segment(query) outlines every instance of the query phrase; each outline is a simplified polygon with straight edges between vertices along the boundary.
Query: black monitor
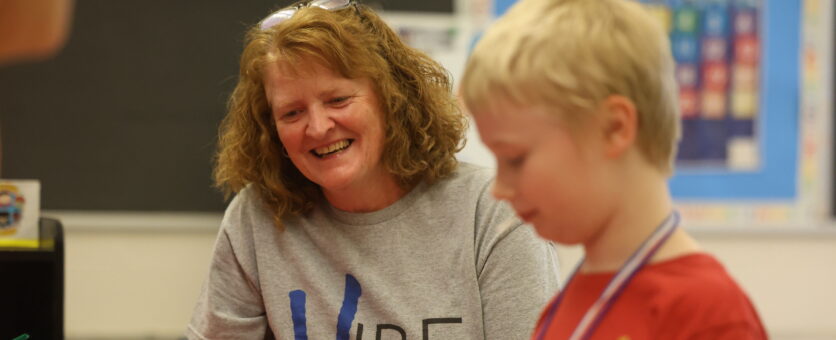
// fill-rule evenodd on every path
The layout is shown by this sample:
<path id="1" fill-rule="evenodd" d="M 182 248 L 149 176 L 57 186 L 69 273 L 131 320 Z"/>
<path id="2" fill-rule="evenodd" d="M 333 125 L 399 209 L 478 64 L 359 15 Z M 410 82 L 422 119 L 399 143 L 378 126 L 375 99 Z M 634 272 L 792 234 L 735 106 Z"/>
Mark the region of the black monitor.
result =
<path id="1" fill-rule="evenodd" d="M 40 247 L 36 249 L 0 249 L 0 339 L 12 339 L 22 334 L 29 334 L 31 339 L 64 339 L 64 248 L 62 226 L 58 220 L 41 217 L 39 226 L 40 238 Z"/>

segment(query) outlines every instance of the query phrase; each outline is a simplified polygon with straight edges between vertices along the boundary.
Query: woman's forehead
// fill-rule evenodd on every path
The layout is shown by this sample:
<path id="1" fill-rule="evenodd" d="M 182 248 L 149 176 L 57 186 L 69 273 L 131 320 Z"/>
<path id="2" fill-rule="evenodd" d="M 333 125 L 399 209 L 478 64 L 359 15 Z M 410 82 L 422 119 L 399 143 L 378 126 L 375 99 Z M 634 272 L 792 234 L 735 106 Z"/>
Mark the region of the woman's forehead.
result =
<path id="1" fill-rule="evenodd" d="M 287 79 L 307 79 L 324 77 L 329 78 L 345 78 L 328 66 L 320 62 L 309 60 L 291 60 L 275 59 L 272 61 L 267 61 L 263 67 L 261 72 L 263 77 L 265 77 L 264 81 L 268 81 L 266 77 L 277 77 Z"/>
<path id="2" fill-rule="evenodd" d="M 271 72 L 277 73 L 287 77 L 293 77 L 297 78 L 306 77 L 310 77 L 317 74 L 335 74 L 333 67 L 322 58 L 318 58 L 313 56 L 293 56 L 285 54 L 274 53 L 270 53 L 266 59 L 264 70 L 271 69 Z"/>

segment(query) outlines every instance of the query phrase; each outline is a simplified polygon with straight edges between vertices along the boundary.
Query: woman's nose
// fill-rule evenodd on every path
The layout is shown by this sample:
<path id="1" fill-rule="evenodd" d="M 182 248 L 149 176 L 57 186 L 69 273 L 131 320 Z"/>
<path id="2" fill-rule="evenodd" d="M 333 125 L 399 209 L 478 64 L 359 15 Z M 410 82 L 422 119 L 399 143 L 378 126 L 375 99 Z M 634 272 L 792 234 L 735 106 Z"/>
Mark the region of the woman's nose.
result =
<path id="1" fill-rule="evenodd" d="M 335 125 L 334 121 L 327 110 L 321 107 L 317 107 L 309 109 L 309 121 L 306 130 L 306 134 L 310 137 L 316 139 L 323 139 Z"/>

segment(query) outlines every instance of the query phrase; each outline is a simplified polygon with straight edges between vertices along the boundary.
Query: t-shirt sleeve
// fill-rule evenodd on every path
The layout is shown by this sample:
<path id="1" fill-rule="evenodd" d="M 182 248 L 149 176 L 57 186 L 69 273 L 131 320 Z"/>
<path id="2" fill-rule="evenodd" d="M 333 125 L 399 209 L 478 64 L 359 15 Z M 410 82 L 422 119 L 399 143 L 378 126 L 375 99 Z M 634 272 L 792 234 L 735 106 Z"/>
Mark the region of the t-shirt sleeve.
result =
<path id="1" fill-rule="evenodd" d="M 485 234 L 476 238 L 479 245 L 477 269 L 483 312 L 485 339 L 528 339 L 534 328 L 541 310 L 558 290 L 558 262 L 554 246 L 538 237 L 532 228 L 519 220 L 507 204 L 493 200 L 486 189 L 480 200 L 478 224 Z"/>
<path id="2" fill-rule="evenodd" d="M 684 333 L 679 338 L 690 340 L 766 340 L 768 337 L 757 313 L 746 295 L 735 286 L 738 292 L 727 294 L 718 298 L 723 300 L 714 303 L 712 307 L 698 314 L 692 319 L 690 328 L 695 331 L 691 334 Z"/>
<path id="3" fill-rule="evenodd" d="M 718 262 L 713 261 L 689 268 L 694 273 L 688 282 L 678 282 L 673 285 L 668 284 L 667 289 L 671 291 L 670 295 L 660 301 L 668 301 L 663 304 L 665 312 L 662 316 L 659 332 L 664 339 L 699 340 L 764 340 L 768 338 L 757 312 L 749 298 Z"/>
<path id="4" fill-rule="evenodd" d="M 215 244 L 208 277 L 204 284 L 185 336 L 189 339 L 261 339 L 272 338 L 272 333 L 268 331 L 264 306 L 258 286 L 257 279 L 244 268 L 251 265 L 254 260 L 247 256 L 246 245 L 238 245 L 242 249 L 235 249 L 229 230 L 236 211 L 233 207 L 237 202 L 233 201 L 228 210 Z M 242 254 L 235 254 L 237 250 Z"/>

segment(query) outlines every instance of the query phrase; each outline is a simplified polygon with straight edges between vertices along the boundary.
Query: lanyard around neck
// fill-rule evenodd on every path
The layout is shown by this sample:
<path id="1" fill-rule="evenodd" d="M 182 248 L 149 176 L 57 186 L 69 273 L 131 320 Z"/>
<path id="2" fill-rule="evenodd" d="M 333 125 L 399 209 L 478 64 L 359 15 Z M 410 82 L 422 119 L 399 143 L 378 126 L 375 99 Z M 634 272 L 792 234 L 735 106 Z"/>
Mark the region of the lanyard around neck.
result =
<path id="1" fill-rule="evenodd" d="M 680 218 L 676 211 L 672 211 L 660 224 L 655 230 L 630 257 L 613 277 L 593 304 L 586 312 L 570 336 L 569 340 L 583 340 L 589 338 L 605 314 L 638 270 L 642 268 L 657 251 L 678 226 Z M 582 259 L 571 275 L 565 287 L 547 311 L 542 328 L 539 329 L 536 339 L 539 340 L 543 339 L 572 280 L 584 261 Z"/>

